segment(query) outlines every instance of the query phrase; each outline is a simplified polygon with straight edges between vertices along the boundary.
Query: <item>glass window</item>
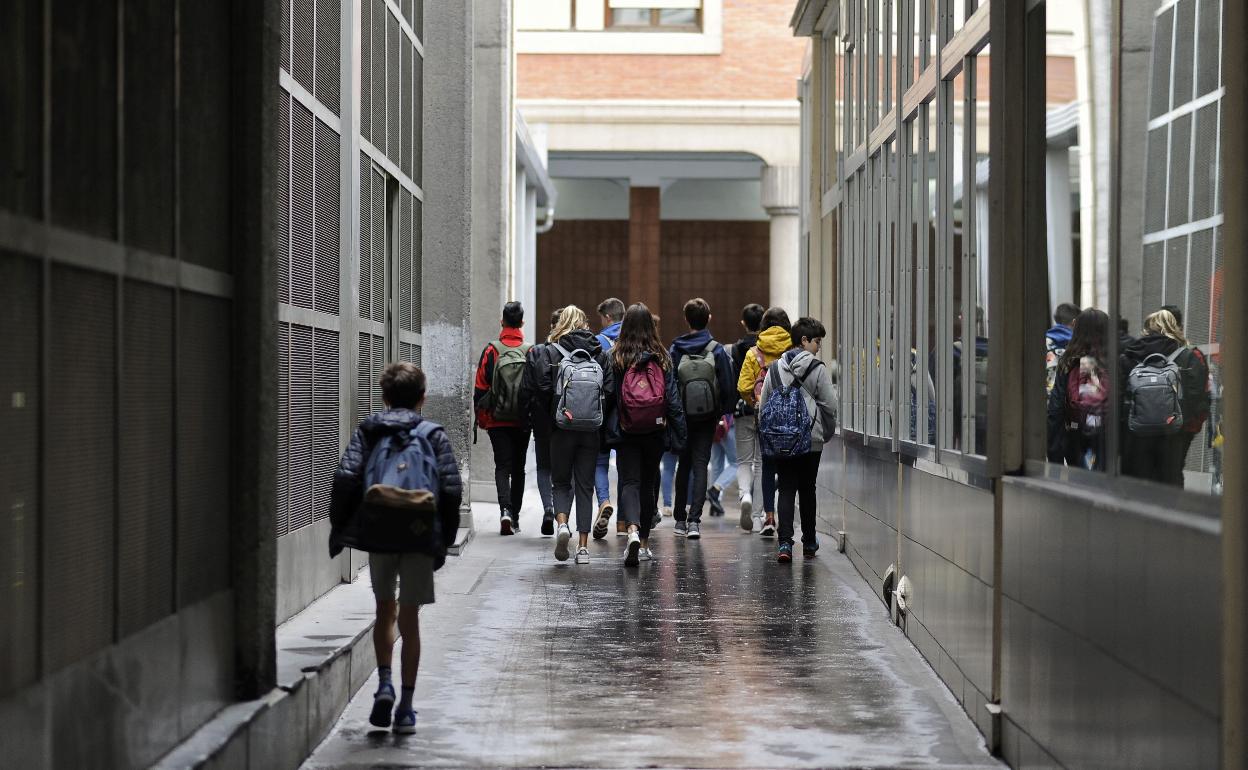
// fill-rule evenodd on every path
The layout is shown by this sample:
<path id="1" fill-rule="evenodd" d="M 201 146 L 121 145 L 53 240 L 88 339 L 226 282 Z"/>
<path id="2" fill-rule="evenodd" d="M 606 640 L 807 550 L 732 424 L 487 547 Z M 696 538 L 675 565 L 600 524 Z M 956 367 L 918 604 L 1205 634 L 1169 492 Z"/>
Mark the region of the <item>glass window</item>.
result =
<path id="1" fill-rule="evenodd" d="M 698 22 L 698 11 L 694 9 L 665 9 L 659 11 L 659 17 L 658 22 L 660 26 L 683 26 L 688 27 L 697 26 Z"/>
<path id="2" fill-rule="evenodd" d="M 621 8 L 611 9 L 611 26 L 616 27 L 623 27 L 627 26 L 640 27 L 650 27 L 652 14 L 650 9 Z"/>
<path id="3" fill-rule="evenodd" d="M 632 30 L 643 31 L 686 31 L 699 29 L 701 25 L 701 8 L 664 8 L 662 3 L 655 2 L 651 7 L 632 7 L 638 4 L 630 2 L 614 2 L 608 0 L 609 9 L 608 20 L 610 28 L 618 28 L 622 31 Z"/>

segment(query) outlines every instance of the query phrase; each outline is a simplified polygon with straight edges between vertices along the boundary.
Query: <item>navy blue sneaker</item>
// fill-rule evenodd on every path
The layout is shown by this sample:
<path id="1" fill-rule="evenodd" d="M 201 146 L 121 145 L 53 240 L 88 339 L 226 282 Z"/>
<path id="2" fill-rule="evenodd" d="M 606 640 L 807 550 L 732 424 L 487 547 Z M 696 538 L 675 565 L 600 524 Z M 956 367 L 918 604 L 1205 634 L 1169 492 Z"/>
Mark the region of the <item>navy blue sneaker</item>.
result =
<path id="1" fill-rule="evenodd" d="M 811 559 L 815 558 L 820 546 L 817 538 L 809 542 L 803 541 L 803 555 L 805 559 Z"/>
<path id="2" fill-rule="evenodd" d="M 382 728 L 391 726 L 391 711 L 395 702 L 395 692 L 393 686 L 388 683 L 382 683 L 374 696 L 374 703 L 370 714 L 369 723 Z"/>
<path id="3" fill-rule="evenodd" d="M 710 507 L 712 516 L 725 516 L 725 510 L 721 498 L 721 491 L 718 487 L 712 486 L 707 490 L 707 497 Z"/>
<path id="4" fill-rule="evenodd" d="M 392 730 L 395 734 L 414 734 L 416 731 L 416 711 L 409 709 L 396 709 L 394 716 L 394 724 Z"/>
<path id="5" fill-rule="evenodd" d="M 783 542 L 779 545 L 777 557 L 779 563 L 788 563 L 792 561 L 793 545 L 791 542 Z"/>

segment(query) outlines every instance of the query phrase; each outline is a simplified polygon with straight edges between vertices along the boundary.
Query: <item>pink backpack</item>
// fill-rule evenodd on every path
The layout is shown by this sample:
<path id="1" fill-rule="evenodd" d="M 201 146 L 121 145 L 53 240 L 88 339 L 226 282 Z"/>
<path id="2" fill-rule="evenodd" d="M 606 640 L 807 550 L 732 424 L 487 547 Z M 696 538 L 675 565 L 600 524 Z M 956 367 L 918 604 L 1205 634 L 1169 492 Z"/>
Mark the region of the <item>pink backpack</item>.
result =
<path id="1" fill-rule="evenodd" d="M 666 384 L 664 372 L 658 362 L 651 358 L 643 367 L 632 366 L 624 373 L 620 394 L 620 427 L 623 432 L 634 434 L 653 433 L 666 427 Z"/>
<path id="2" fill-rule="evenodd" d="M 754 404 L 756 405 L 761 402 L 762 393 L 768 372 L 769 365 L 766 362 L 765 356 L 759 348 L 755 345 L 750 351 L 756 358 L 758 366 L 753 386 Z"/>

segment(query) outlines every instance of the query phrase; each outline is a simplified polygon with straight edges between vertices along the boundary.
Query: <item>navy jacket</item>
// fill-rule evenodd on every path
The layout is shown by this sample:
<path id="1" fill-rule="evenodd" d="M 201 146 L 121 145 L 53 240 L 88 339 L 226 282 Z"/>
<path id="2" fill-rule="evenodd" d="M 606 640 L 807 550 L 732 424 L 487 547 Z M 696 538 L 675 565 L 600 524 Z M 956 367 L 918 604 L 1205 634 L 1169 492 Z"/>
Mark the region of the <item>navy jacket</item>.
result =
<path id="1" fill-rule="evenodd" d="M 719 392 L 719 404 L 721 415 L 733 414 L 738 398 L 733 362 L 722 344 L 717 343 L 714 356 Z M 671 345 L 670 352 L 673 364 L 673 372 L 677 371 L 681 358 L 688 353 L 699 354 L 712 340 L 710 332 L 705 330 L 691 331 L 675 339 Z"/>
<path id="2" fill-rule="evenodd" d="M 454 543 L 458 527 L 463 488 L 452 446 L 444 430 L 437 430 L 429 437 L 436 453 L 441 486 L 437 494 L 436 537 L 411 535 L 402 529 L 389 526 L 379 517 L 361 515 L 360 509 L 364 491 L 363 474 L 373 448 L 384 437 L 409 430 L 425 420 L 418 412 L 407 409 L 393 409 L 371 415 L 356 429 L 335 473 L 332 487 L 330 512 L 331 530 L 329 542 L 330 556 L 335 556 L 345 547 L 380 553 L 423 552 L 435 557 L 435 569 L 444 564 L 447 548 Z"/>
<path id="3" fill-rule="evenodd" d="M 687 442 L 687 428 L 682 401 L 680 397 L 678 384 L 673 371 L 666 371 L 665 376 L 666 408 L 666 424 L 664 442 L 666 451 L 677 453 L 683 452 Z M 606 418 L 606 443 L 610 446 L 617 446 L 624 442 L 625 436 L 619 425 L 619 399 L 625 371 L 616 365 L 612 356 L 613 379 L 617 384 L 614 407 L 610 409 Z M 649 352 L 643 354 L 638 365 L 642 365 L 653 357 Z"/>

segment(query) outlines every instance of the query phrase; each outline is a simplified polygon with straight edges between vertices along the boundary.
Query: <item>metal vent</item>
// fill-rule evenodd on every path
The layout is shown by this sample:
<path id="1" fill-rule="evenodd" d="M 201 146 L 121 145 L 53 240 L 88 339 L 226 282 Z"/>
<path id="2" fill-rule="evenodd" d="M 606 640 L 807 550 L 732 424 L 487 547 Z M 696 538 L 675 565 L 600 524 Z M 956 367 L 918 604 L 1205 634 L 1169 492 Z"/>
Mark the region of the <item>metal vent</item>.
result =
<path id="1" fill-rule="evenodd" d="M 411 128 L 413 136 L 412 145 L 412 169 L 411 178 L 415 184 L 421 185 L 422 176 L 423 140 L 423 110 L 422 106 L 423 92 L 423 57 L 418 53 L 413 58 L 413 74 L 411 80 L 413 91 L 413 113 L 411 123 Z"/>
<path id="2" fill-rule="evenodd" d="M 1192 344 L 1203 345 L 1210 342 L 1210 323 L 1213 275 L 1213 247 L 1214 233 L 1211 228 L 1191 234 L 1188 283 L 1186 304 L 1182 306 L 1188 311 L 1184 320 L 1186 337 Z"/>
<path id="3" fill-rule="evenodd" d="M 278 326 L 278 382 L 279 386 L 278 411 L 278 455 L 276 529 L 276 536 L 280 537 L 289 531 L 289 444 L 290 352 L 290 327 L 288 323 L 281 322 Z"/>
<path id="4" fill-rule="evenodd" d="M 276 257 L 279 267 L 279 277 L 278 296 L 279 302 L 289 303 L 290 299 L 290 114 L 291 96 L 286 92 L 281 90 L 279 101 L 278 140 L 277 144 L 279 159 L 276 208 L 278 215 Z"/>
<path id="5" fill-rule="evenodd" d="M 314 441 L 313 430 L 313 406 L 314 402 L 313 381 L 313 331 L 311 327 L 295 324 L 290 327 L 290 390 L 288 455 L 289 513 L 289 530 L 293 531 L 311 523 L 313 519 L 312 454 Z"/>
<path id="6" fill-rule="evenodd" d="M 1216 89 L 1220 84 L 1221 14 L 1221 0 L 1199 0 L 1197 26 L 1197 91 L 1196 96 L 1202 96 Z"/>
<path id="7" fill-rule="evenodd" d="M 371 413 L 371 382 L 373 378 L 372 349 L 372 335 L 365 333 L 360 333 L 358 342 L 359 346 L 357 358 L 357 382 L 355 410 L 355 421 L 357 425 Z"/>
<path id="8" fill-rule="evenodd" d="M 398 260 L 399 264 L 398 281 L 399 324 L 401 329 L 409 331 L 413 330 L 413 290 L 414 286 L 412 258 L 412 234 L 411 230 L 412 212 L 411 197 L 405 190 L 399 193 L 398 228 L 399 232 L 398 243 Z"/>
<path id="9" fill-rule="evenodd" d="M 400 42 L 402 35 L 398 20 L 392 15 L 388 15 L 386 25 L 386 35 L 387 43 L 385 80 L 387 95 L 387 140 L 385 146 L 386 155 L 394 161 L 400 158 L 400 82 L 401 78 L 400 61 Z"/>
<path id="10" fill-rule="evenodd" d="M 295 81 L 310 93 L 314 93 L 314 0 L 292 0 L 293 27 L 292 36 L 292 65 L 291 74 Z"/>
<path id="11" fill-rule="evenodd" d="M 339 313 L 340 263 L 340 138 L 334 130 L 318 120 L 316 124 L 315 147 L 315 215 L 316 219 L 314 244 L 315 256 L 314 309 L 334 315 Z"/>
<path id="12" fill-rule="evenodd" d="M 1194 83 L 1193 79 L 1195 59 L 1194 45 L 1195 23 L 1195 0 L 1179 0 L 1175 8 L 1175 39 L 1173 61 L 1173 92 L 1172 103 L 1174 107 L 1187 103 L 1193 98 Z"/>
<path id="13" fill-rule="evenodd" d="M 175 108 L 174 97 L 174 15 L 172 2 L 149 2 L 127 5 L 124 17 L 123 95 L 125 164 L 123 191 L 124 239 L 127 244 L 164 255 L 173 255 L 174 197 L 174 166 L 169 159 L 173 157 Z"/>
<path id="14" fill-rule="evenodd" d="M 4 554 L 0 561 L 0 650 L 0 697 L 36 681 L 39 644 L 40 544 L 38 539 L 40 507 L 39 492 L 39 425 L 40 397 L 39 393 L 41 262 L 0 254 L 0 329 L 15 330 L 0 335 L 0 393 L 0 431 L 5 438 L 0 447 L 0 524 L 4 532 Z"/>
<path id="15" fill-rule="evenodd" d="M 372 221 L 371 246 L 372 262 L 371 317 L 373 321 L 382 322 L 386 321 L 386 297 L 385 293 L 387 264 L 386 255 L 387 248 L 386 225 L 386 189 L 387 177 L 375 168 L 371 174 L 371 215 Z"/>
<path id="16" fill-rule="evenodd" d="M 417 345 L 409 343 L 400 343 L 400 360 L 412 363 L 419 367 L 421 364 L 421 348 Z"/>
<path id="17" fill-rule="evenodd" d="M 1165 271 L 1165 282 L 1163 291 L 1162 304 L 1173 304 L 1186 309 L 1188 239 L 1185 235 L 1168 240 L 1166 244 Z"/>
<path id="18" fill-rule="evenodd" d="M 124 637 L 173 612 L 173 485 L 175 469 L 170 445 L 175 429 L 173 402 L 174 350 L 173 346 L 174 298 L 172 290 L 127 280 L 123 293 L 122 356 L 119 424 L 125 428 L 118 433 L 120 451 L 118 473 L 119 510 L 117 530 L 119 635 Z"/>
<path id="19" fill-rule="evenodd" d="M 339 456 L 339 337 L 336 331 L 316 329 L 314 333 L 314 393 L 312 470 L 313 476 L 313 519 L 318 520 L 328 517 L 332 482 Z"/>
<path id="20" fill-rule="evenodd" d="M 1162 241 L 1145 245 L 1143 249 L 1141 271 L 1141 300 L 1144 308 L 1155 309 L 1164 304 L 1162 300 L 1162 288 L 1164 279 L 1165 263 L 1165 245 Z"/>
<path id="21" fill-rule="evenodd" d="M 1170 110 L 1170 82 L 1174 19 L 1174 9 L 1167 9 L 1155 22 L 1152 55 L 1152 84 L 1149 118 L 1157 118 Z"/>
<path id="22" fill-rule="evenodd" d="M 316 0 L 316 39 L 315 44 L 316 98 L 336 115 L 340 115 L 341 65 L 341 9 L 340 0 Z"/>
<path id="23" fill-rule="evenodd" d="M 231 302 L 185 292 L 180 296 L 180 317 L 178 325 L 177 490 L 178 506 L 176 563 L 179 607 L 186 607 L 230 586 L 230 529 L 232 501 L 233 413 L 231 394 Z"/>
<path id="24" fill-rule="evenodd" d="M 371 235 L 372 231 L 371 208 L 371 182 L 372 178 L 371 163 L 366 154 L 361 151 L 360 158 L 360 191 L 359 196 L 360 208 L 359 249 L 359 309 L 358 313 L 360 318 L 369 318 L 371 314 L 372 263 L 371 254 Z"/>
<path id="25" fill-rule="evenodd" d="M 1145 186 L 1145 216 L 1144 229 L 1146 233 L 1159 231 L 1165 228 L 1167 181 L 1167 145 L 1169 130 L 1169 125 L 1163 125 L 1148 132 L 1147 141 L 1147 160 Z"/>
<path id="26" fill-rule="evenodd" d="M 1199 109 L 1195 114 L 1192 180 L 1192 220 L 1197 221 L 1210 217 L 1214 212 L 1214 199 L 1219 173 L 1216 154 L 1219 131 L 1218 119 L 1219 103 L 1213 103 Z"/>
<path id="27" fill-rule="evenodd" d="M 384 152 L 386 137 L 386 26 L 389 14 L 384 0 L 370 0 L 372 10 L 371 33 L 371 75 L 369 79 L 371 90 L 371 132 L 369 139 L 374 146 Z"/>
<path id="28" fill-rule="evenodd" d="M 424 0 L 413 0 L 412 14 L 408 16 L 409 23 L 415 34 L 418 39 L 424 42 L 423 25 L 423 14 Z"/>
<path id="29" fill-rule="evenodd" d="M 380 336 L 372 336 L 372 342 L 373 376 L 370 390 L 371 396 L 371 412 L 379 412 L 384 410 L 385 406 L 379 381 L 380 374 L 388 362 L 385 350 L 385 339 Z"/>
<path id="30" fill-rule="evenodd" d="M 420 200 L 412 196 L 412 251 L 413 273 L 412 303 L 413 331 L 418 332 L 422 331 L 423 293 L 423 257 L 422 234 L 422 216 L 423 206 Z"/>
<path id="31" fill-rule="evenodd" d="M 401 0 L 400 8 L 403 18 L 410 24 L 413 17 L 412 12 L 413 5 L 412 0 Z"/>
<path id="32" fill-rule="evenodd" d="M 74 372 L 73 376 L 52 377 L 48 383 L 47 402 L 56 406 L 47 410 L 44 431 L 44 466 L 50 469 L 72 469 L 72 483 L 48 483 L 42 514 L 43 531 L 52 534 L 42 542 L 43 586 L 44 673 L 51 673 L 110 644 L 114 639 L 115 551 L 115 334 L 116 280 L 110 276 L 54 265 L 51 277 L 49 364 L 52 372 Z"/>
<path id="33" fill-rule="evenodd" d="M 1222 342 L 1225 318 L 1224 313 L 1224 303 L 1219 296 L 1211 309 L 1211 319 L 1212 327 L 1209 335 L 1211 342 Z M 1213 272 L 1215 279 L 1222 274 L 1224 267 L 1223 238 L 1223 228 L 1219 226 L 1214 229 L 1213 262 Z"/>
<path id="34" fill-rule="evenodd" d="M 405 36 L 400 35 L 400 69 L 391 75 L 391 79 L 399 81 L 399 107 L 400 167 L 405 175 L 412 178 L 412 133 L 411 126 L 414 119 L 412 108 L 412 96 L 411 79 L 413 75 L 412 62 L 414 55 L 414 47 Z"/>
<path id="35" fill-rule="evenodd" d="M 281 0 L 280 20 L 281 50 L 279 67 L 289 72 L 291 68 L 290 58 L 291 54 L 290 38 L 291 34 L 290 26 L 291 22 L 291 0 Z"/>
<path id="36" fill-rule="evenodd" d="M 291 237 L 290 304 L 312 309 L 314 276 L 313 240 L 314 236 L 313 130 L 314 118 L 311 112 L 296 101 L 292 106 L 291 191 Z"/>
<path id="37" fill-rule="evenodd" d="M 1169 163 L 1170 175 L 1167 226 L 1172 227 L 1189 222 L 1189 195 L 1190 183 L 1192 115 L 1186 114 L 1175 119 L 1171 125 L 1170 156 Z"/>
<path id="38" fill-rule="evenodd" d="M 359 111 L 360 135 L 365 138 L 371 140 L 371 59 L 372 37 L 371 14 L 374 3 L 364 2 L 360 9 L 361 24 L 360 53 L 361 72 L 360 77 L 360 107 Z"/>

